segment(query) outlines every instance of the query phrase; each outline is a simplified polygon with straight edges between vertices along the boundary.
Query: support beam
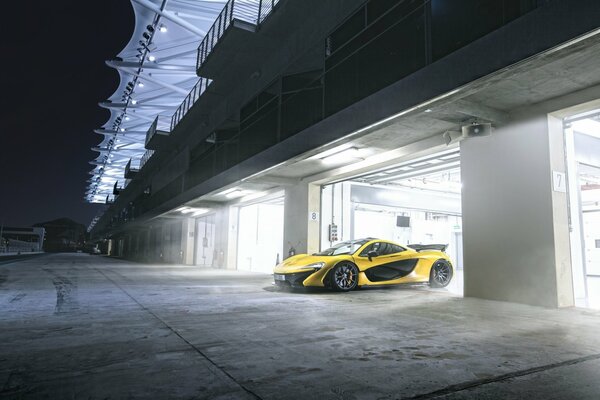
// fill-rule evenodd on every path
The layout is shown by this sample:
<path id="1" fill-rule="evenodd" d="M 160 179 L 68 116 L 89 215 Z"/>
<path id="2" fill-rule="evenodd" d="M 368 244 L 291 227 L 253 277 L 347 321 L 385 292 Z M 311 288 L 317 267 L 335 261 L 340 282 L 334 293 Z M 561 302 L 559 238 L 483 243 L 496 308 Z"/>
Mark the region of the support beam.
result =
<path id="1" fill-rule="evenodd" d="M 508 114 L 502 111 L 477 103 L 465 100 L 456 100 L 443 107 L 444 108 L 450 110 L 472 117 L 478 118 L 492 122 L 503 123 L 508 120 Z"/>
<path id="2" fill-rule="evenodd" d="M 135 105 L 129 105 L 126 103 L 98 102 L 99 106 L 103 108 L 110 109 L 122 109 L 126 107 L 129 109 L 169 109 L 175 109 L 179 106 L 164 105 L 160 105 L 142 104 L 139 103 Z"/>
<path id="3" fill-rule="evenodd" d="M 284 259 L 287 255 L 292 247 L 296 250 L 296 254 L 305 253 L 311 254 L 315 252 L 319 251 L 319 236 L 320 222 L 318 217 L 320 209 L 320 186 L 311 184 L 300 184 L 285 188 L 284 223 L 284 240 L 283 247 Z M 315 218 L 310 218 L 314 212 Z"/>
<path id="4" fill-rule="evenodd" d="M 113 135 L 117 135 L 119 136 L 141 134 L 146 135 L 147 131 L 132 131 L 126 130 L 125 132 L 100 128 L 94 130 L 95 133 L 106 136 Z"/>
<path id="5" fill-rule="evenodd" d="M 187 66 L 170 64 L 154 63 L 147 63 L 141 64 L 138 62 L 133 62 L 114 60 L 106 60 L 106 65 L 112 68 L 119 69 L 133 68 L 137 68 L 141 67 L 145 70 L 153 70 L 169 72 L 176 73 L 188 73 L 192 75 L 196 75 L 196 70 L 194 66 Z"/>
<path id="6" fill-rule="evenodd" d="M 148 0 L 134 0 L 132 1 L 148 9 L 178 25 L 192 33 L 197 35 L 203 38 L 205 36 L 206 32 L 198 28 L 169 11 L 163 10 L 158 6 Z"/>
<path id="7" fill-rule="evenodd" d="M 187 90 L 179 87 L 175 85 L 169 84 L 161 81 L 148 75 L 149 74 L 143 75 L 138 73 L 134 70 L 127 68 L 118 67 L 117 69 L 137 77 L 144 80 L 151 82 L 175 92 L 182 94 L 186 96 L 190 92 Z"/>

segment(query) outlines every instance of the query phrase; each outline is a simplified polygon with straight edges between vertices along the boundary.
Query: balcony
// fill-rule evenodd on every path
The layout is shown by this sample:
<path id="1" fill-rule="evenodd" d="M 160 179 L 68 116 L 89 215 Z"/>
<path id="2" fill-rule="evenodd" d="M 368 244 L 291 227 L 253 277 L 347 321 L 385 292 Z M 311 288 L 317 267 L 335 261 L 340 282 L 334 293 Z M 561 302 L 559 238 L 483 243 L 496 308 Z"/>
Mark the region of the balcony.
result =
<path id="1" fill-rule="evenodd" d="M 132 168 L 131 166 L 132 160 L 130 159 L 126 165 L 124 173 L 124 178 L 127 179 L 134 179 L 137 174 L 139 171 L 139 169 Z"/>
<path id="2" fill-rule="evenodd" d="M 280 0 L 230 0 L 224 7 L 213 25 L 209 30 L 198 48 L 197 59 L 197 70 L 199 76 L 214 79 L 226 64 L 234 60 L 238 62 L 247 62 L 245 55 L 263 60 L 257 56 L 256 51 L 265 47 L 265 39 L 257 40 L 255 33 L 259 30 L 260 26 L 271 14 Z M 219 56 L 215 55 L 213 50 L 218 46 L 220 48 Z"/>
<path id="3" fill-rule="evenodd" d="M 200 78 L 199 80 L 186 97 L 182 103 L 171 117 L 170 126 L 171 133 L 179 123 L 188 112 L 195 103 L 206 90 L 212 81 L 204 78 Z"/>
<path id="4" fill-rule="evenodd" d="M 155 119 L 148 130 L 146 134 L 145 148 L 149 150 L 157 150 L 167 142 L 170 131 L 170 125 L 167 121 L 163 116 L 159 115 Z"/>

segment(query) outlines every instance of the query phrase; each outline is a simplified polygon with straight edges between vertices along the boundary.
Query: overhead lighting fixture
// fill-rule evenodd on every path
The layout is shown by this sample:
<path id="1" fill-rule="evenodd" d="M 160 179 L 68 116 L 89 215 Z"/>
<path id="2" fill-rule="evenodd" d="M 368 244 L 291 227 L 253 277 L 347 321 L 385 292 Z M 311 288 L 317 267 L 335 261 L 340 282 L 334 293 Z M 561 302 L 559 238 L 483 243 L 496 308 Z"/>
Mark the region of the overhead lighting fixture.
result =
<path id="1" fill-rule="evenodd" d="M 167 28 L 165 25 L 161 25 L 159 29 L 160 32 L 162 33 L 166 33 L 168 29 Z"/>
<path id="2" fill-rule="evenodd" d="M 240 199 L 243 202 L 251 201 L 267 195 L 267 192 L 259 192 L 255 193 L 249 194 Z"/>
<path id="3" fill-rule="evenodd" d="M 130 117 L 129 116 L 125 116 L 125 120 L 128 121 L 130 120 Z"/>
<path id="4" fill-rule="evenodd" d="M 326 157 L 322 159 L 322 162 L 326 164 L 332 164 L 345 163 L 355 161 L 360 159 L 360 152 L 358 148 L 352 147 L 342 151 Z"/>
<path id="5" fill-rule="evenodd" d="M 122 132 L 125 132 L 127 130 L 124 128 L 120 128 L 121 133 Z"/>
<path id="6" fill-rule="evenodd" d="M 156 57 L 154 55 L 150 55 L 148 58 L 149 61 L 152 62 L 156 61 Z"/>
<path id="7" fill-rule="evenodd" d="M 225 195 L 240 189 L 237 187 L 233 187 L 220 192 L 216 194 L 218 196 Z"/>
<path id="8" fill-rule="evenodd" d="M 144 87 L 144 83 L 143 82 L 139 82 L 138 85 L 138 87 L 141 87 L 139 88 Z"/>
<path id="9" fill-rule="evenodd" d="M 225 197 L 229 198 L 230 199 L 239 197 L 243 196 L 246 192 L 238 189 L 236 190 L 235 190 L 226 194 Z"/>
<path id="10" fill-rule="evenodd" d="M 137 103 L 137 100 L 133 99 L 131 99 L 131 103 L 134 105 L 138 104 Z"/>
<path id="11" fill-rule="evenodd" d="M 343 144 L 335 147 L 310 157 L 307 159 L 321 159 L 325 158 L 334 154 L 337 154 L 349 148 L 353 147 L 353 143 L 345 143 Z"/>

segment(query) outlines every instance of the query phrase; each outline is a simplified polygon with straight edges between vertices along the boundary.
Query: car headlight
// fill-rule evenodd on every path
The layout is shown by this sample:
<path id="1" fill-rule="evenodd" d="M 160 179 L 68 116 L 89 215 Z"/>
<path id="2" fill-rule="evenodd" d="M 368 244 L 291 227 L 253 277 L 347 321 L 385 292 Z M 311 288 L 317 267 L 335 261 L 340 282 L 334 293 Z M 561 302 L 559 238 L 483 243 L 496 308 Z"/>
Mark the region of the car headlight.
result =
<path id="1" fill-rule="evenodd" d="M 305 266 L 304 268 L 311 268 L 317 270 L 319 270 L 325 266 L 325 262 L 318 262 L 316 263 L 310 264 Z"/>

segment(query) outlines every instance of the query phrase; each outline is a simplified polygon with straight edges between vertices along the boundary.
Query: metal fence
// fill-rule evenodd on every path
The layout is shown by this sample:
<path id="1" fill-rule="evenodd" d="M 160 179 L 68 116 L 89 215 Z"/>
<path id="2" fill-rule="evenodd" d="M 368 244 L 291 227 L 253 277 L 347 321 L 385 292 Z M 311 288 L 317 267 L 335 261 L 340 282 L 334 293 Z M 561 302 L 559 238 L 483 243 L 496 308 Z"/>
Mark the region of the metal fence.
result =
<path id="1" fill-rule="evenodd" d="M 192 89 L 172 116 L 170 123 L 170 131 L 173 131 L 178 124 L 183 118 L 202 94 L 208 87 L 212 81 L 208 79 L 204 78 L 200 78 L 196 84 Z"/>
<path id="2" fill-rule="evenodd" d="M 202 41 L 198 49 L 197 58 L 197 69 L 199 69 L 234 19 L 242 21 L 258 26 L 266 19 L 274 8 L 279 2 L 279 0 L 230 0 L 226 4 L 213 25 L 209 30 Z"/>
<path id="3" fill-rule="evenodd" d="M 146 150 L 146 151 L 140 160 L 139 167 L 140 171 L 143 167 L 148 161 L 152 156 L 154 154 L 154 150 Z"/>

